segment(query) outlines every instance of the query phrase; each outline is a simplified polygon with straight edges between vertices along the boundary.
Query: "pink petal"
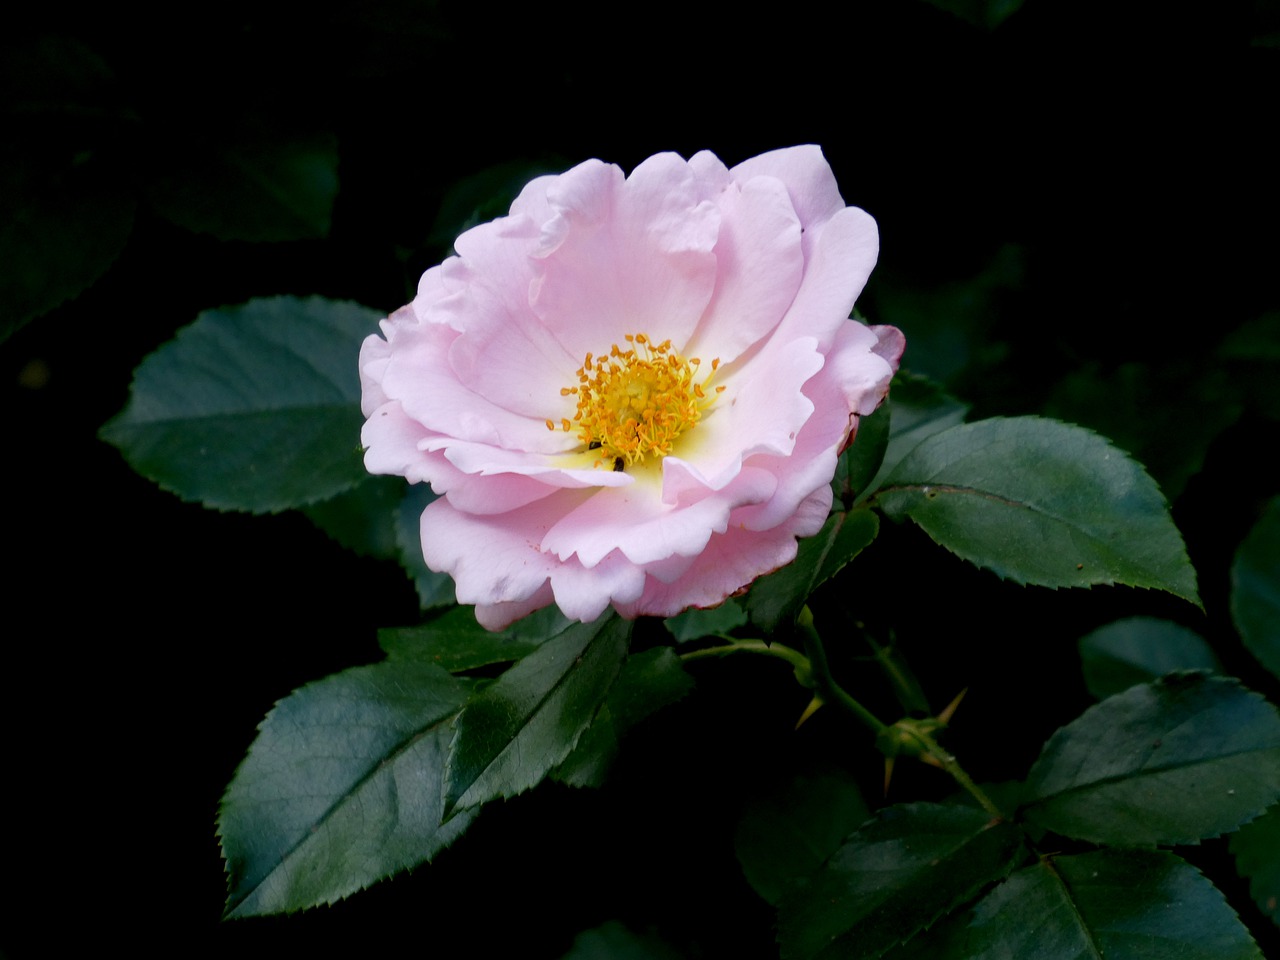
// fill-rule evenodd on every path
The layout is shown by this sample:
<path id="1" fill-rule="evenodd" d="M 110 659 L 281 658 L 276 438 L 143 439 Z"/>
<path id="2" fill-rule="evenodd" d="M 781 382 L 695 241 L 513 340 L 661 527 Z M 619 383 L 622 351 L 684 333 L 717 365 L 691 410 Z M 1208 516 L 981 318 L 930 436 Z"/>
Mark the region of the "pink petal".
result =
<path id="1" fill-rule="evenodd" d="M 629 333 L 645 332 L 658 341 L 669 338 L 678 345 L 688 341 L 709 300 L 714 286 L 716 266 L 713 250 L 720 215 L 712 204 L 698 201 L 694 180 L 686 162 L 666 153 L 649 159 L 624 181 L 618 168 L 586 163 L 564 174 L 548 192 L 548 200 L 559 216 L 545 230 L 549 249 L 541 263 L 542 275 L 533 285 L 532 308 L 578 363 L 589 351 L 598 355 Z"/>
<path id="2" fill-rule="evenodd" d="M 774 178 L 785 184 L 801 223 L 806 229 L 806 258 L 810 253 L 808 246 L 814 229 L 827 222 L 845 207 L 834 176 L 820 148 L 815 145 L 804 145 L 767 152 L 733 167 L 730 174 L 735 181 L 742 182 L 761 176 Z"/>
<path id="3" fill-rule="evenodd" d="M 644 615 L 668 617 L 690 607 L 709 607 L 717 605 L 761 576 L 794 561 L 798 547 L 796 537 L 811 535 L 819 530 L 828 515 L 831 496 L 829 486 L 805 500 L 787 522 L 765 531 L 749 531 L 733 523 L 724 533 L 714 535 L 681 577 L 668 583 L 650 576 L 643 594 L 635 603 L 617 605 L 619 612 L 629 618 Z"/>
<path id="4" fill-rule="evenodd" d="M 382 386 L 387 395 L 398 398 L 407 414 L 429 429 L 444 436 L 481 442 L 508 449 L 550 452 L 564 449 L 569 443 L 565 436 L 546 429 L 545 420 L 522 416 L 488 401 L 460 382 L 448 361 L 448 349 L 459 334 L 450 326 L 425 322 L 414 327 L 401 327 L 397 331 L 391 356 L 383 373 Z"/>
<path id="5" fill-rule="evenodd" d="M 584 567 L 593 567 L 612 551 L 619 550 L 633 563 L 649 563 L 675 554 L 690 555 L 701 551 L 712 533 L 725 530 L 732 509 L 743 504 L 758 503 L 772 495 L 777 480 L 767 472 L 746 469 L 722 490 L 693 503 L 672 506 L 662 502 L 660 482 L 652 476 L 643 476 L 628 487 L 601 489 L 552 526 L 542 541 L 542 548 L 566 560 L 575 554 Z"/>
<path id="6" fill-rule="evenodd" d="M 780 322 L 798 291 L 804 268 L 800 224 L 783 183 L 763 176 L 725 190 L 719 199 L 722 221 L 715 249 L 717 267 L 716 286 L 710 303 L 684 355 L 701 357 L 708 363 L 714 356 L 728 364 L 768 334 Z"/>
<path id="7" fill-rule="evenodd" d="M 564 492 L 495 516 L 479 516 L 458 511 L 445 497 L 432 502 L 422 514 L 421 531 L 424 560 L 433 571 L 450 573 L 455 582 L 458 602 L 487 605 L 527 600 L 544 585 L 557 565 L 555 558 L 539 549 L 538 543 L 564 508 L 561 498 L 575 496 Z"/>
<path id="8" fill-rule="evenodd" d="M 800 336 L 816 336 L 823 352 L 829 348 L 832 335 L 848 317 L 878 257 L 878 230 L 874 220 L 861 209 L 845 208 L 835 215 L 825 226 L 806 265 L 806 271 L 799 292 L 774 336 L 780 342 Z"/>

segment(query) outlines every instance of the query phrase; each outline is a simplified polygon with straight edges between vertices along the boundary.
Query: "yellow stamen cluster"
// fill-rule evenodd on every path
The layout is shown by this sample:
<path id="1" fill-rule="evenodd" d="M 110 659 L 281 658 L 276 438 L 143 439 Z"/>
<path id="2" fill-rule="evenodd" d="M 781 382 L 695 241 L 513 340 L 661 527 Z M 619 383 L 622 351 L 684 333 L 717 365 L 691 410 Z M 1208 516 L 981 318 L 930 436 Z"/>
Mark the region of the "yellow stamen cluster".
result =
<path id="1" fill-rule="evenodd" d="M 699 382 L 696 378 L 702 361 L 697 357 L 687 360 L 672 348 L 670 339 L 656 344 L 644 333 L 626 335 L 626 349 L 613 344 L 607 356 L 596 358 L 589 352 L 577 373 L 578 385 L 561 389 L 561 396 L 577 396 L 577 409 L 572 421 L 563 417 L 558 427 L 566 432 L 574 430 L 589 450 L 600 450 L 596 466 L 609 465 L 616 469 L 645 462 L 645 458 L 668 456 L 677 438 L 693 427 L 724 386 L 709 389 L 720 359 L 712 360 L 710 373 Z M 552 431 L 557 425 L 551 420 L 545 422 Z"/>

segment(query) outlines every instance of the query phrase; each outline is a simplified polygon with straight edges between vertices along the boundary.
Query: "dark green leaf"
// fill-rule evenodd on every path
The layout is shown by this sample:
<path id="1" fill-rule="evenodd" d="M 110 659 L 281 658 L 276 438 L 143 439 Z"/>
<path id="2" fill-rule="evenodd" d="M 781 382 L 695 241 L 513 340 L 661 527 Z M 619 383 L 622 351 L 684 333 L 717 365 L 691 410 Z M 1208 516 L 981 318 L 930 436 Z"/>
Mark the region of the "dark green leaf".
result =
<path id="1" fill-rule="evenodd" d="M 514 200 L 528 183 L 539 175 L 561 172 L 568 167 L 568 163 L 544 163 L 529 161 L 509 161 L 488 167 L 464 178 L 451 186 L 441 204 L 428 238 L 429 242 L 441 247 L 451 247 L 455 238 L 473 226 L 507 215 Z"/>
<path id="2" fill-rule="evenodd" d="M 1209 645 L 1195 632 L 1170 621 L 1144 617 L 1133 617 L 1106 625 L 1079 639 L 1079 648 L 1086 684 L 1095 698 L 1103 699 L 1136 684 L 1150 681 L 1172 672 L 1184 670 L 1201 670 L 1211 673 L 1219 672 L 1220 666 Z"/>
<path id="3" fill-rule="evenodd" d="M 451 672 L 465 671 L 492 664 L 518 660 L 535 650 L 548 639 L 563 632 L 569 624 L 556 607 L 545 608 L 513 624 L 503 632 L 489 632 L 476 621 L 473 608 L 468 606 L 447 610 L 425 625 L 399 628 L 386 628 L 378 631 L 379 644 L 390 656 L 405 655 L 436 664 Z"/>
<path id="4" fill-rule="evenodd" d="M 837 573 L 875 539 L 879 529 L 878 517 L 869 510 L 860 508 L 849 512 L 832 514 L 818 534 L 800 541 L 797 558 L 794 562 L 755 582 L 747 596 L 746 603 L 752 622 L 768 633 L 772 633 L 784 625 L 790 626 L 814 590 Z"/>
<path id="5" fill-rule="evenodd" d="M 874 491 L 904 457 L 928 437 L 962 423 L 970 408 L 945 392 L 942 387 L 922 376 L 916 376 L 900 371 L 894 378 L 890 393 L 890 426 L 889 441 L 882 461 L 874 478 L 867 488 Z"/>
<path id="6" fill-rule="evenodd" d="M 278 704 L 264 720 L 258 736 L 231 783 L 221 805 L 218 828 L 229 876 L 228 917 L 295 911 L 342 898 L 378 880 L 427 860 L 459 835 L 472 819 L 469 812 L 442 825 L 444 765 L 451 732 L 448 724 L 465 702 L 469 687 L 430 662 L 402 657 L 340 673 L 298 690 Z"/>
<path id="7" fill-rule="evenodd" d="M 1160 491 L 1141 466 L 1098 436 L 1080 427 L 1035 417 L 992 419 L 953 428 L 928 438 L 899 463 L 875 499 L 890 517 L 910 517 L 940 544 L 965 559 L 1011 580 L 1057 588 L 1117 583 L 1165 590 L 1199 604 L 1194 572 Z"/>
<path id="8" fill-rule="evenodd" d="M 825 767 L 819 771 L 777 781 L 769 793 L 748 803 L 736 831 L 735 850 L 748 882 L 770 904 L 778 904 L 787 883 L 812 874 L 870 814 L 851 774 L 837 767 Z"/>
<path id="9" fill-rule="evenodd" d="M 339 544 L 361 555 L 384 559 L 398 558 L 399 552 L 395 535 L 395 516 L 406 487 L 402 478 L 382 476 L 368 476 L 352 488 L 328 500 L 301 508 L 301 512 Z"/>
<path id="10" fill-rule="evenodd" d="M 1103 850 L 1080 855 L 1047 858 L 1012 875 L 970 911 L 957 914 L 891 955 L 890 960 L 1091 960 L 1262 960 L 1262 954 L 1219 891 L 1189 864 L 1167 852 Z"/>
<path id="11" fill-rule="evenodd" d="M 866 491 L 872 479 L 880 469 L 885 457 L 889 441 L 891 416 L 890 400 L 887 396 L 879 407 L 869 415 L 860 418 L 854 441 L 840 457 L 833 482 L 837 499 L 843 502 L 846 509 L 852 507 L 858 496 Z"/>
<path id="12" fill-rule="evenodd" d="M 1072 422 L 1099 432 L 1140 461 L 1160 485 L 1166 497 L 1172 501 L 1179 496 L 1189 478 L 1200 471 L 1209 446 L 1241 413 L 1240 388 L 1226 372 L 1206 364 L 1204 356 L 1192 356 L 1179 360 L 1166 359 L 1157 364 L 1133 362 L 1118 365 L 1085 364 L 1059 380 L 1041 412 L 1055 418 Z"/>
<path id="13" fill-rule="evenodd" d="M 1002 300 L 1023 284 L 1026 256 L 1022 246 L 1007 244 L 996 251 L 977 274 L 945 285 L 921 281 L 919 276 L 895 275 L 893 264 L 882 264 L 872 281 L 878 321 L 898 327 L 907 338 L 911 368 L 944 383 L 955 383 L 965 372 L 971 377 L 998 364 L 1009 352 L 1008 340 L 994 335 L 992 328 L 998 316 L 1006 312 Z"/>
<path id="14" fill-rule="evenodd" d="M 716 607 L 708 609 L 691 608 L 676 616 L 665 620 L 664 624 L 678 642 L 685 642 L 719 634 L 724 634 L 747 622 L 747 615 L 738 602 L 733 599 L 728 599 Z"/>
<path id="15" fill-rule="evenodd" d="M 1243 390 L 1249 408 L 1273 419 L 1280 419 L 1280 317 L 1280 310 L 1273 309 L 1253 320 L 1242 324 L 1224 339 L 1219 349 L 1219 355 L 1227 364 L 1232 383 Z"/>
<path id="16" fill-rule="evenodd" d="M 926 0 L 930 3 L 959 17 L 976 26 L 984 27 L 989 30 L 998 26 L 1022 6 L 1023 0 Z"/>
<path id="17" fill-rule="evenodd" d="M 1156 682 L 1133 687 L 1098 704 L 1052 736 L 1030 773 L 1026 790 L 1026 815 L 1035 822 L 1068 837 L 1127 847 L 1196 842 L 1237 828 L 1280 798 L 1280 720 L 1274 707 L 1230 679 L 1193 673 L 1173 675 Z"/>
<path id="18" fill-rule="evenodd" d="M 562 960 L 675 960 L 680 956 L 674 949 L 657 937 L 635 933 L 617 921 L 610 921 L 595 928 L 582 932 L 576 937 L 572 948 L 563 956 Z"/>
<path id="19" fill-rule="evenodd" d="M 147 189 L 149 201 L 162 216 L 190 230 L 212 234 L 222 240 L 281 241 L 325 238 L 329 232 L 332 210 L 338 187 L 337 137 L 327 131 L 285 129 L 277 117 L 246 114 L 232 130 L 223 125 L 212 129 L 198 128 L 198 133 L 187 139 L 177 134 L 169 143 L 170 153 L 155 159 L 160 172 Z"/>
<path id="20" fill-rule="evenodd" d="M 102 429 L 102 437 L 118 447 L 135 470 L 186 500 L 197 500 L 212 508 L 267 512 L 323 501 L 351 488 L 366 477 L 360 453 L 360 389 L 356 360 L 362 339 L 374 330 L 378 314 L 353 303 L 281 297 L 207 311 L 138 366 L 127 407 Z"/>
<path id="21" fill-rule="evenodd" d="M 1233 619 L 1247 648 L 1273 674 L 1280 677 L 1280 497 L 1269 502 L 1262 516 L 1241 545 L 1236 555 L 1231 572 L 1232 583 L 1231 608 Z"/>
<path id="22" fill-rule="evenodd" d="M 125 158 L 113 156 L 130 120 L 128 109 L 119 100 L 114 75 L 102 59 L 81 42 L 68 36 L 47 35 L 14 42 L 10 31 L 0 62 L 0 110 L 6 134 L 0 145 L 0 319 L 0 342 L 24 324 L 84 291 L 103 275 L 123 250 L 134 224 L 136 200 Z"/>
<path id="23" fill-rule="evenodd" d="M 456 734 L 451 745 L 445 797 L 447 812 L 472 807 L 498 797 L 509 797 L 535 786 L 570 753 L 605 697 L 626 655 L 632 624 L 610 616 L 593 624 L 575 624 L 518 662 L 468 704 L 456 724 Z"/>
<path id="24" fill-rule="evenodd" d="M 402 567 L 413 581 L 419 598 L 419 606 L 425 610 L 455 603 L 454 583 L 448 574 L 432 571 L 426 565 L 421 544 L 421 517 L 427 507 L 437 496 L 427 484 L 417 484 L 409 487 L 396 513 L 395 530 L 398 557 Z"/>
<path id="25" fill-rule="evenodd" d="M 1006 875 L 1012 869 L 1021 848 L 1019 829 L 1010 824 L 992 820 L 984 811 L 968 807 L 912 804 L 887 808 L 856 832 L 809 880 L 798 883 L 784 895 L 779 908 L 779 939 L 784 960 L 839 957 L 873 960 L 959 904 L 973 897 L 983 886 Z"/>
<path id="26" fill-rule="evenodd" d="M 597 715 L 569 755 L 553 774 L 557 780 L 579 787 L 597 787 L 602 785 L 618 752 L 621 739 L 632 727 L 657 710 L 686 696 L 694 685 L 682 662 L 669 647 L 659 647 L 627 658 Z"/>
<path id="27" fill-rule="evenodd" d="M 1280 806 L 1272 808 L 1261 817 L 1244 826 L 1230 838 L 1230 848 L 1235 857 L 1239 874 L 1249 879 L 1251 894 L 1262 911 L 1280 927 Z"/>

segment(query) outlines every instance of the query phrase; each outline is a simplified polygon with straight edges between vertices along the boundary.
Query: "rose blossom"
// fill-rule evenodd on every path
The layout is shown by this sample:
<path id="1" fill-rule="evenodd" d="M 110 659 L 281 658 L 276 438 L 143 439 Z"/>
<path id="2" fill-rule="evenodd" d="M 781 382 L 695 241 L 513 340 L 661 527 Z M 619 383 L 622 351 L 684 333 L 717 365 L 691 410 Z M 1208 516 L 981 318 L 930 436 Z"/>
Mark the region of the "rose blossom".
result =
<path id="1" fill-rule="evenodd" d="M 686 608 L 712 606 L 795 557 L 798 537 L 817 533 L 829 513 L 837 455 L 885 394 L 905 343 L 899 331 L 847 319 L 877 257 L 878 233 L 870 215 L 845 205 L 819 147 L 803 146 L 766 153 L 728 170 L 712 153 L 653 155 L 629 175 L 596 159 L 528 183 L 505 217 L 475 227 L 456 239 L 456 255 L 423 274 L 415 301 L 392 314 L 360 350 L 367 469 L 429 483 L 440 496 L 422 514 L 421 533 L 426 564 L 455 578 L 458 602 L 475 604 L 479 622 L 494 630 L 553 602 L 569 617 L 589 622 L 611 605 L 624 617 L 673 615 Z"/>

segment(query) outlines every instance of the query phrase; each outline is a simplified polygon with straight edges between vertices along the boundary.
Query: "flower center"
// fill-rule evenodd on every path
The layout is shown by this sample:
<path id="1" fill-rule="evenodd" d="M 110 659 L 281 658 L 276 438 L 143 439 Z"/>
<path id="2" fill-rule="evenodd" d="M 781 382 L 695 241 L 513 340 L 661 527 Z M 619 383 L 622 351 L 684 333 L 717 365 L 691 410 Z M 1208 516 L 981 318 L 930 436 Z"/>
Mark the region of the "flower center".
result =
<path id="1" fill-rule="evenodd" d="M 577 395 L 577 410 L 572 420 L 562 419 L 559 426 L 566 432 L 574 430 L 589 450 L 601 451 L 595 466 L 610 464 L 616 470 L 643 462 L 649 457 L 665 457 L 677 439 L 696 424 L 724 386 L 709 389 L 720 359 L 712 360 L 710 373 L 699 382 L 700 358 L 687 359 L 672 348 L 670 339 L 656 344 L 644 333 L 626 335 L 626 350 L 613 343 L 607 356 L 596 359 L 589 352 L 577 373 L 578 385 L 561 389 L 561 396 Z M 557 429 L 553 421 L 546 420 L 548 429 Z"/>

